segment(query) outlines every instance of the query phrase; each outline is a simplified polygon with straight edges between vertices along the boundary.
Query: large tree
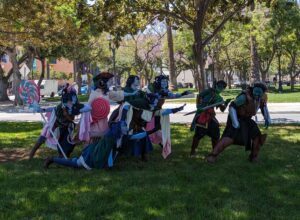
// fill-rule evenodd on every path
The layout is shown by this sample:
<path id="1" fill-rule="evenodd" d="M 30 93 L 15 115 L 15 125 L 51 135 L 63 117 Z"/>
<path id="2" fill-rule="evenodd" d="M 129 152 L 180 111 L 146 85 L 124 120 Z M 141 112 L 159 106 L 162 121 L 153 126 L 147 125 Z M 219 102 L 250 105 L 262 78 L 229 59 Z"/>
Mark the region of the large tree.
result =
<path id="1" fill-rule="evenodd" d="M 175 24 L 181 25 L 186 24 L 192 29 L 194 38 L 193 49 L 196 61 L 199 66 L 201 82 L 203 87 L 206 88 L 207 84 L 205 71 L 204 48 L 216 35 L 223 27 L 224 25 L 244 8 L 253 1 L 242 0 L 240 1 L 222 1 L 200 0 L 191 1 L 187 0 L 168 0 L 164 1 L 156 0 L 151 1 L 143 0 L 127 0 L 118 3 L 122 4 L 122 8 L 129 10 L 133 13 L 142 13 L 146 16 L 157 16 L 162 19 L 166 18 L 171 18 Z M 170 6 L 168 11 L 165 6 L 166 2 Z"/>

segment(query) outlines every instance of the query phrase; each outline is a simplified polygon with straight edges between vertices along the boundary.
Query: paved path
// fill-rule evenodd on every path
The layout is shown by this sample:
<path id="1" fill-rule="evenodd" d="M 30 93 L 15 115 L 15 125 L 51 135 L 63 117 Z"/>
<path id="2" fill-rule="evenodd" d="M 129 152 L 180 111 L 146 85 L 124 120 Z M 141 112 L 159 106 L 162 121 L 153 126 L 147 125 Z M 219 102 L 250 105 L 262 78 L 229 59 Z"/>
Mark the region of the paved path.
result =
<path id="1" fill-rule="evenodd" d="M 271 116 L 273 123 L 300 123 L 300 103 L 269 103 L 268 106 Z M 0 121 L 41 121 L 41 116 L 37 113 L 21 113 L 22 109 L 18 108 L 14 108 L 11 103 L 0 103 Z M 191 123 L 194 115 L 184 116 L 185 113 L 192 111 L 196 109 L 194 104 L 187 104 L 183 111 L 174 115 L 171 115 L 171 119 L 172 123 Z M 217 110 L 217 118 L 221 123 L 225 123 L 227 119 L 228 114 L 227 109 L 224 114 Z M 166 103 L 163 108 L 171 108 L 178 107 L 184 103 Z M 263 122 L 262 116 L 259 112 L 258 117 L 258 122 Z M 112 110 L 116 108 L 116 105 L 112 105 Z M 47 103 L 48 106 L 55 103 Z"/>

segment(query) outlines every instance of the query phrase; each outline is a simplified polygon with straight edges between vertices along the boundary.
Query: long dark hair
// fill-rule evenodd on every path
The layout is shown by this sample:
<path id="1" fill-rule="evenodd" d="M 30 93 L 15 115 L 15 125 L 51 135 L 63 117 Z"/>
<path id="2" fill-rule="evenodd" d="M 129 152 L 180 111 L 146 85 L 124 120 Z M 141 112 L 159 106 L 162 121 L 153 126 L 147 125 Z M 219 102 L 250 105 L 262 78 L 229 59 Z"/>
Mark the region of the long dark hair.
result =
<path id="1" fill-rule="evenodd" d="M 132 87 L 130 86 L 134 83 L 135 79 L 136 79 L 140 80 L 139 76 L 134 75 L 130 75 L 127 80 L 126 83 L 126 87 Z"/>

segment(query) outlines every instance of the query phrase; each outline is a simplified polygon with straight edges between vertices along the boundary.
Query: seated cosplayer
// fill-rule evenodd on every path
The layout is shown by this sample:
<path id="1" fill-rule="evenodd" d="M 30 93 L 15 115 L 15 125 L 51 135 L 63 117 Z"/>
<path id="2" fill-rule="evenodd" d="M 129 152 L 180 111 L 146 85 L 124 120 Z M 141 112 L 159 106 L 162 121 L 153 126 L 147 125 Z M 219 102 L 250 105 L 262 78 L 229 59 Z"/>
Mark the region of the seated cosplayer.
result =
<path id="1" fill-rule="evenodd" d="M 91 92 L 89 98 L 88 103 L 92 108 L 92 122 L 90 128 L 90 134 L 91 138 L 103 137 L 109 128 L 108 125 L 108 119 L 107 117 L 110 110 L 110 101 L 117 102 L 121 102 L 125 99 L 129 97 L 130 98 L 136 94 L 133 92 L 128 92 L 121 90 L 116 90 L 112 89 L 113 79 L 114 75 L 108 72 L 102 72 L 93 78 L 94 88 Z"/>
<path id="2" fill-rule="evenodd" d="M 211 163 L 215 162 L 218 156 L 224 149 L 233 144 L 238 145 L 245 146 L 245 149 L 251 151 L 249 159 L 252 163 L 257 161 L 259 152 L 261 147 L 264 143 L 266 139 L 267 135 L 266 134 L 262 134 L 256 122 L 251 118 L 256 115 L 259 108 L 260 108 L 265 120 L 265 124 L 266 128 L 271 124 L 271 120 L 267 106 L 267 96 L 266 92 L 267 90 L 266 86 L 262 83 L 255 83 L 253 87 L 248 87 L 246 91 L 244 91 L 239 95 L 236 98 L 230 105 L 229 110 L 229 115 L 227 121 L 226 127 L 224 131 L 221 139 L 212 151 L 207 157 L 207 161 Z"/>
<path id="3" fill-rule="evenodd" d="M 109 129 L 105 135 L 96 143 L 90 144 L 84 148 L 80 156 L 76 158 L 68 159 L 63 158 L 59 157 L 50 157 L 46 159 L 44 163 L 44 167 L 47 168 L 53 163 L 58 164 L 64 166 L 76 168 L 84 168 L 90 170 L 94 168 L 101 169 L 107 167 L 112 167 L 113 165 L 114 159 L 116 155 L 116 148 L 118 140 L 125 138 L 131 140 L 136 140 L 144 138 L 146 136 L 146 132 L 143 132 L 132 135 L 128 135 L 128 129 L 126 123 L 123 121 L 119 121 L 119 122 L 111 124 Z"/>

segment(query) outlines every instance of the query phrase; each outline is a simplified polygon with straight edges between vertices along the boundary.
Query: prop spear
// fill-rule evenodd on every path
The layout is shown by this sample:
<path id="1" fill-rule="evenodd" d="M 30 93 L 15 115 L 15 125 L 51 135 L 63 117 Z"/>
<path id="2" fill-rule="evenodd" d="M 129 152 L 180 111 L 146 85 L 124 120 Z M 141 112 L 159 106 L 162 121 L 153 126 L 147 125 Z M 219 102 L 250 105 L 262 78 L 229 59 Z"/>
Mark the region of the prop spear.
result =
<path id="1" fill-rule="evenodd" d="M 200 110 L 201 111 L 203 112 L 204 111 L 211 108 L 221 105 L 225 103 L 225 101 L 221 101 L 221 102 L 216 103 L 205 107 L 198 110 L 197 110 L 184 114 L 184 116 L 190 115 L 195 113 Z"/>

